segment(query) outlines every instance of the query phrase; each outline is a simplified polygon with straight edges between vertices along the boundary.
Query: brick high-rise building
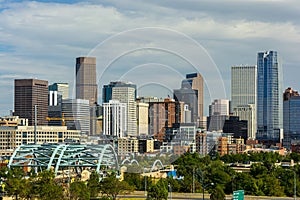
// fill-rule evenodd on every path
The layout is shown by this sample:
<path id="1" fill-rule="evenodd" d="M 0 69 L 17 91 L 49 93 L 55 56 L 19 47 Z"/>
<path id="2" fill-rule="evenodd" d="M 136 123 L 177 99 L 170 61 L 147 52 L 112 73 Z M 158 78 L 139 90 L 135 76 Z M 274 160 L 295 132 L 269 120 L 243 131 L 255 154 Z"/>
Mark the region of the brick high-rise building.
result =
<path id="1" fill-rule="evenodd" d="M 15 109 L 14 115 L 23 118 L 27 118 L 30 126 L 34 125 L 34 118 L 35 114 L 34 112 L 36 104 L 37 107 L 37 125 L 48 125 L 46 118 L 48 114 L 48 81 L 43 80 L 31 79 L 15 79 L 14 109 Z"/>
<path id="2" fill-rule="evenodd" d="M 154 138 L 160 140 L 158 141 L 163 141 L 167 138 L 165 138 L 166 134 L 166 129 L 168 128 L 172 128 L 173 123 L 180 123 L 182 118 L 181 115 L 182 115 L 181 111 L 182 103 L 176 101 L 173 99 L 167 98 L 163 100 L 153 101 L 144 101 L 144 102 L 149 104 L 149 134 L 154 136 Z"/>

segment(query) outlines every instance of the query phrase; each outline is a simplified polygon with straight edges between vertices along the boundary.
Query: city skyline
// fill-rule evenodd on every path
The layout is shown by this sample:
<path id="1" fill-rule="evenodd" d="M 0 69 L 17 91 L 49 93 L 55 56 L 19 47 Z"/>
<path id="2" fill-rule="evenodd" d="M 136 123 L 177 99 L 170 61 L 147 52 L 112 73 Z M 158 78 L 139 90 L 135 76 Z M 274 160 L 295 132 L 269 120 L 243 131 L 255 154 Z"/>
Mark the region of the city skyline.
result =
<path id="1" fill-rule="evenodd" d="M 247 1 L 241 2 L 235 1 L 219 2 L 217 6 L 214 1 L 199 2 L 195 1 L 184 2 L 174 1 L 169 4 L 165 2 L 148 2 L 88 1 L 84 2 L 58 1 L 13 1 L 1 0 L 0 5 L 0 63 L 0 85 L 0 115 L 9 115 L 9 110 L 13 110 L 13 87 L 14 79 L 27 78 L 35 78 L 48 80 L 50 84 L 56 82 L 66 82 L 70 84 L 70 89 L 74 88 L 74 57 L 97 54 L 97 68 L 104 68 L 102 60 L 107 58 L 122 45 L 131 45 L 121 38 L 106 46 L 105 53 L 94 51 L 98 44 L 122 32 L 134 29 L 153 26 L 178 32 L 187 35 L 200 44 L 207 53 L 199 56 L 210 56 L 219 71 L 226 90 L 226 98 L 230 99 L 230 70 L 231 66 L 243 64 L 248 65 L 256 64 L 256 52 L 272 50 L 278 51 L 282 58 L 284 80 L 283 89 L 289 86 L 298 90 L 300 85 L 297 76 L 299 59 L 297 54 L 300 38 L 298 17 L 300 12 L 297 7 L 300 3 L 296 1 Z M 163 97 L 169 94 L 171 89 L 180 88 L 180 82 L 187 73 L 200 72 L 204 80 L 214 78 L 205 75 L 205 70 L 198 71 L 169 52 L 147 50 L 132 52 L 115 60 L 111 63 L 107 76 L 98 78 L 98 91 L 106 82 L 120 80 L 131 81 L 139 86 L 140 96 L 153 96 L 159 87 L 162 91 L 159 95 Z M 159 39 L 168 42 L 168 46 L 175 45 L 174 38 L 161 34 Z M 212 100 L 211 96 L 204 104 L 206 109 Z M 188 45 L 184 45 L 183 49 L 192 55 Z M 269 14 L 276 11 L 276 17 Z M 186 44 L 185 39 L 178 42 Z M 74 91 L 69 95 L 74 97 Z M 155 37 L 152 32 L 150 36 Z"/>

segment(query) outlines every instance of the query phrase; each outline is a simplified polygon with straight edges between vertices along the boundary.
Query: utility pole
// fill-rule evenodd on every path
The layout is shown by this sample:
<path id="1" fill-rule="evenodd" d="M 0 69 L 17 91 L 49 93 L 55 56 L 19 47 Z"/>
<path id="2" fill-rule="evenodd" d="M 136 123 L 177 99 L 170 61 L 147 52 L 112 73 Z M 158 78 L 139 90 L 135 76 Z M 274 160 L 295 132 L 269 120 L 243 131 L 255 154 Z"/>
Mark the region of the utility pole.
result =
<path id="1" fill-rule="evenodd" d="M 195 193 L 195 177 L 194 176 L 195 168 L 193 168 L 193 177 L 192 175 L 193 180 L 192 178 L 193 184 L 192 193 Z"/>
<path id="2" fill-rule="evenodd" d="M 145 173 L 145 165 L 143 169 L 144 175 L 144 183 L 145 189 L 144 187 L 145 192 L 144 190 L 144 195 L 147 196 L 147 181 Z"/>
<path id="3" fill-rule="evenodd" d="M 34 144 L 37 144 L 37 105 L 34 105 Z"/>
<path id="4" fill-rule="evenodd" d="M 294 174 L 294 200 L 296 200 L 297 196 L 297 192 L 296 179 L 296 173 L 295 169 L 293 170 Z"/>

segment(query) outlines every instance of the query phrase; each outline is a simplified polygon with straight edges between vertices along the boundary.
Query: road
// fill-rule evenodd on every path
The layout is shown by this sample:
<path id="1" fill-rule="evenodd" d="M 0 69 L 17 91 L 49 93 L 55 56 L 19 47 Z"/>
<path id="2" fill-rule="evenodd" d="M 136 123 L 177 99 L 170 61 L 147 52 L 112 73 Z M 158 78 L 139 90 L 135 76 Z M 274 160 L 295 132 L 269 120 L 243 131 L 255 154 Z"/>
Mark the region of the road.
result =
<path id="1" fill-rule="evenodd" d="M 202 200 L 202 193 L 172 193 L 172 199 L 187 200 Z M 269 197 L 249 196 L 245 196 L 245 200 L 292 200 L 295 198 L 289 197 Z M 122 195 L 118 196 L 118 199 L 143 199 L 145 200 L 146 198 L 143 191 L 135 191 L 134 193 L 127 195 Z M 233 196 L 229 195 L 225 197 L 227 200 L 231 200 Z M 205 200 L 209 200 L 209 194 L 205 194 Z M 169 192 L 168 200 L 169 199 L 171 199 L 170 194 Z M 299 199 L 297 198 L 299 200 L 300 200 L 300 196 Z"/>

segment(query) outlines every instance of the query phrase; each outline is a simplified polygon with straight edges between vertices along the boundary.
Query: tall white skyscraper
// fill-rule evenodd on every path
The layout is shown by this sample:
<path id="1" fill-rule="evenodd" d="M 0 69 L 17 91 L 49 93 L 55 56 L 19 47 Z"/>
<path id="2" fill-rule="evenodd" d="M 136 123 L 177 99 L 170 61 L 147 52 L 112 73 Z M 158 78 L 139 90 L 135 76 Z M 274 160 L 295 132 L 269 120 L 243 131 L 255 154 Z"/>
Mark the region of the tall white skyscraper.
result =
<path id="1" fill-rule="evenodd" d="M 248 120 L 248 138 L 254 139 L 256 136 L 256 116 L 257 88 L 256 84 L 257 78 L 257 66 L 250 66 L 244 65 L 246 66 L 233 66 L 231 69 L 231 105 L 234 116 L 239 116 L 239 120 Z"/>
<path id="2" fill-rule="evenodd" d="M 136 85 L 127 82 L 123 82 L 117 81 L 119 82 L 112 82 L 111 81 L 109 85 L 104 85 L 103 90 L 103 103 L 106 103 L 110 101 L 108 100 L 117 100 L 121 102 L 126 104 L 127 112 L 127 135 L 132 136 L 137 136 L 137 129 L 136 102 Z"/>
<path id="3" fill-rule="evenodd" d="M 149 116 L 148 114 L 149 104 L 147 103 L 138 102 L 137 105 L 137 131 L 138 135 L 148 135 Z"/>
<path id="4" fill-rule="evenodd" d="M 265 52 L 259 52 L 257 58 L 257 139 L 264 142 L 268 144 L 272 144 L 277 143 L 282 141 L 283 135 L 283 109 L 282 80 L 281 65 L 277 58 L 277 51 L 267 51 Z"/>
<path id="5" fill-rule="evenodd" d="M 120 101 L 116 100 L 109 100 L 109 102 L 107 103 L 103 103 L 103 131 L 104 135 L 108 135 L 113 136 L 120 138 L 124 137 L 126 135 L 127 129 L 127 120 L 126 103 L 120 103 Z"/>

